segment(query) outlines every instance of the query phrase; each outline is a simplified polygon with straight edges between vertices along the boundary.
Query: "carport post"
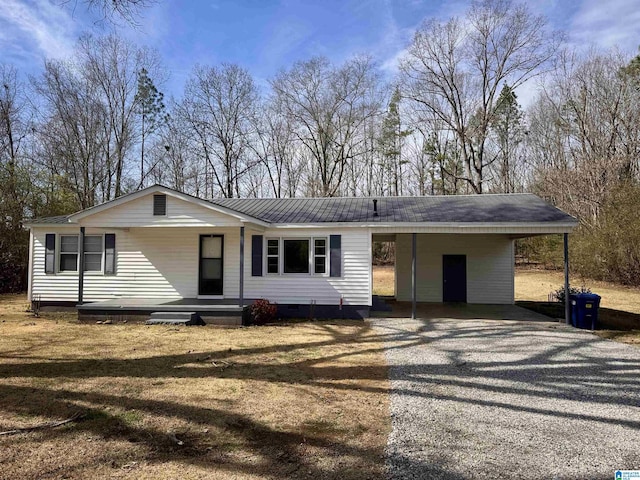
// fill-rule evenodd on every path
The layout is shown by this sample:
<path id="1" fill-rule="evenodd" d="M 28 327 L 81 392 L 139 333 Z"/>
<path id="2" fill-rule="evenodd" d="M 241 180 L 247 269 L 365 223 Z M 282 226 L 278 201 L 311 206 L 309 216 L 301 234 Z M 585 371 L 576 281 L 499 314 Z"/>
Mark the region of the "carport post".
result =
<path id="1" fill-rule="evenodd" d="M 417 234 L 413 232 L 412 237 L 412 315 L 412 319 L 416 319 L 416 301 L 417 267 L 416 263 L 417 239 Z"/>
<path id="2" fill-rule="evenodd" d="M 564 248 L 564 281 L 565 303 L 565 320 L 566 324 L 571 324 L 571 319 L 569 285 L 569 260 L 568 237 L 568 233 L 564 233 L 564 242 L 563 240 Z"/>

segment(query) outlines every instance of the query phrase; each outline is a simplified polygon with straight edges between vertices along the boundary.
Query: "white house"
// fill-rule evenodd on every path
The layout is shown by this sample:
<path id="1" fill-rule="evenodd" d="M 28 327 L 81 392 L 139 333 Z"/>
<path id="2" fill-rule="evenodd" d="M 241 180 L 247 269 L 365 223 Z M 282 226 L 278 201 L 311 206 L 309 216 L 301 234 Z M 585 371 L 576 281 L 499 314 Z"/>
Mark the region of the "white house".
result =
<path id="1" fill-rule="evenodd" d="M 81 311 L 143 313 L 182 308 L 213 309 L 215 304 L 241 307 L 260 297 L 277 303 L 282 316 L 305 316 L 312 307 L 316 316 L 365 317 L 372 304 L 372 241 L 395 241 L 397 247 L 396 270 L 396 296 L 399 301 L 510 304 L 514 302 L 514 239 L 528 236 L 568 233 L 577 225 L 574 218 L 530 194 L 453 196 L 354 198 L 255 199 L 219 199 L 207 201 L 161 186 L 153 186 L 68 216 L 37 219 L 30 223 L 29 297 L 43 305 L 77 306 Z"/>

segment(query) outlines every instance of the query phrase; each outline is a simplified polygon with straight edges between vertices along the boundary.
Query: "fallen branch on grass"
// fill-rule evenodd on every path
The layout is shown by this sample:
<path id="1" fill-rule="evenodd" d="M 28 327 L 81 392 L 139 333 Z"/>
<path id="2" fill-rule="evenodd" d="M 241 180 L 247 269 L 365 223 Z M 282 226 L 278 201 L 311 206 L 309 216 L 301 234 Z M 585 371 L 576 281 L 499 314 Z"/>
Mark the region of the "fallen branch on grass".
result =
<path id="1" fill-rule="evenodd" d="M 54 428 L 60 426 L 82 419 L 85 415 L 79 412 L 78 412 L 73 415 L 65 420 L 53 422 L 49 422 L 29 427 L 16 428 L 16 429 L 0 432 L 0 436 L 5 436 L 23 433 L 49 428 Z"/>

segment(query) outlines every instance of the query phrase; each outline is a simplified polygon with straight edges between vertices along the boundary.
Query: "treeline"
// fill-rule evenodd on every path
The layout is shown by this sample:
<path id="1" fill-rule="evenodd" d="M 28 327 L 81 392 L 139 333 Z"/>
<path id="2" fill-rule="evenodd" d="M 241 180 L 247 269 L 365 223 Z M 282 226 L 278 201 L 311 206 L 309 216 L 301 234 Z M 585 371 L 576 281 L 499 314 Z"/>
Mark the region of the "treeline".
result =
<path id="1" fill-rule="evenodd" d="M 0 65 L 0 217 L 0 291 L 24 290 L 27 258 L 25 218 L 70 213 L 156 183 L 203 197 L 261 197 L 462 194 L 533 191 L 581 219 L 581 226 L 573 246 L 574 267 L 588 276 L 637 284 L 640 277 L 639 224 L 634 217 L 638 200 L 640 130 L 640 61 L 613 50 L 580 54 L 566 49 L 562 33 L 551 30 L 545 17 L 533 14 L 526 6 L 504 0 L 474 3 L 463 18 L 424 21 L 398 62 L 398 74 L 389 80 L 369 55 L 358 56 L 336 64 L 320 56 L 285 67 L 261 88 L 246 68 L 232 64 L 194 66 L 180 97 L 168 99 L 161 93 L 168 75 L 158 52 L 132 44 L 115 35 L 80 37 L 72 59 L 46 61 L 42 73 L 27 79 L 10 65 Z M 545 238 L 522 243 L 522 254 L 554 264 L 556 250 Z M 526 111 L 519 105 L 516 90 L 540 88 Z"/>

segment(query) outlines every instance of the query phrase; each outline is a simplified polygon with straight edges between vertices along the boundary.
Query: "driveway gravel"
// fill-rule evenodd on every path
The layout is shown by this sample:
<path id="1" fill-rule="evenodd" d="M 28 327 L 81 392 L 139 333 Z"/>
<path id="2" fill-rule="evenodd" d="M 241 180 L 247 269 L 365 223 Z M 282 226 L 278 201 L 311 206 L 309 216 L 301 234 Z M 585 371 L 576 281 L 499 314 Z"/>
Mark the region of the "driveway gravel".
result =
<path id="1" fill-rule="evenodd" d="M 421 311 L 425 319 L 381 318 L 371 320 L 384 340 L 392 387 L 391 410 L 393 428 L 387 446 L 388 477 L 395 479 L 612 479 L 616 469 L 640 469 L 640 348 L 601 339 L 588 332 L 576 330 L 514 306 L 510 314 L 476 306 L 462 312 L 440 308 L 435 316 Z M 505 320 L 501 318 L 531 318 L 539 321 Z"/>

